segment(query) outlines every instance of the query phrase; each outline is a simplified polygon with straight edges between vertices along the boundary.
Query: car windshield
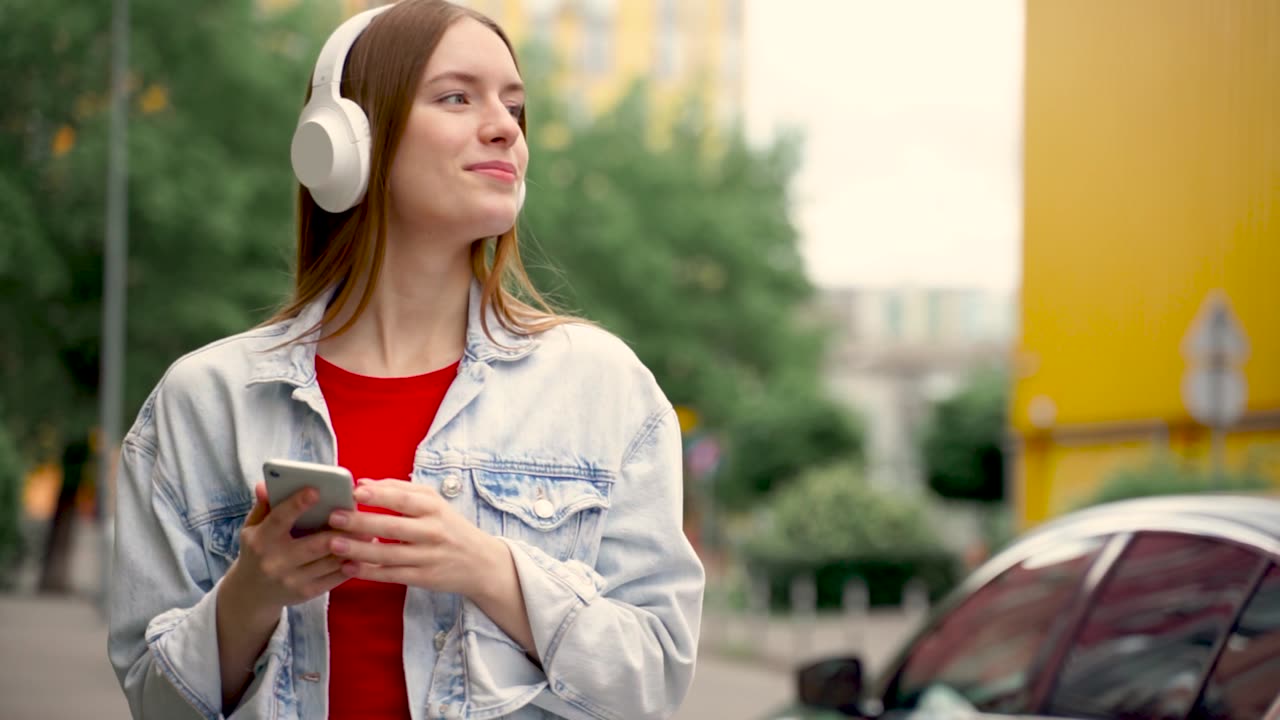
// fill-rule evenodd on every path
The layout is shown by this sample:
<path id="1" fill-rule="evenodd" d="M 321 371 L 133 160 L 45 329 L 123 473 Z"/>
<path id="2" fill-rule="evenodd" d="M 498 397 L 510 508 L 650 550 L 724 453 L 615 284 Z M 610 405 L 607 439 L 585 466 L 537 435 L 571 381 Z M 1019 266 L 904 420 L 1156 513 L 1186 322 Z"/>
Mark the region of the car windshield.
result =
<path id="1" fill-rule="evenodd" d="M 1052 642 L 1065 609 L 1075 597 L 1079 582 L 1105 543 L 1104 538 L 1089 538 L 1048 547 L 1027 557 L 969 596 L 917 642 L 885 701 L 887 709 L 918 709 L 928 692 L 945 699 L 951 692 L 969 705 L 988 712 L 1024 712 L 1028 711 L 1029 673 L 1045 642 Z"/>

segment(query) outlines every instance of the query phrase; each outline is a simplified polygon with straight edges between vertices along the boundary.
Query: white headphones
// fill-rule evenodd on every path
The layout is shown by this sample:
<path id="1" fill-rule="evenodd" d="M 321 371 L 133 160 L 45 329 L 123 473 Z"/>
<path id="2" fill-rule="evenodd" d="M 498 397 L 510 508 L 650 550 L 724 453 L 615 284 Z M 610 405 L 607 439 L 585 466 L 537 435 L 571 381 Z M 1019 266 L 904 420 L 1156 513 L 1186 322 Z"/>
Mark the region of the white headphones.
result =
<path id="1" fill-rule="evenodd" d="M 318 206 L 331 213 L 340 213 L 357 205 L 364 197 L 369 182 L 371 133 L 367 116 L 357 102 L 341 97 L 341 82 L 346 58 L 354 42 L 375 17 L 393 6 L 389 4 L 356 14 L 339 26 L 325 42 L 314 69 L 311 97 L 301 112 L 290 149 L 292 167 L 299 182 L 308 189 Z M 522 207 L 525 197 L 525 184 L 522 177 L 518 188 L 517 211 Z"/>
<path id="2" fill-rule="evenodd" d="M 370 171 L 370 130 L 367 116 L 358 104 L 341 96 L 340 88 L 346 56 L 357 38 L 375 17 L 391 7 L 387 5 L 356 14 L 337 28 L 324 44 L 314 70 L 311 97 L 302 111 L 292 140 L 290 153 L 293 170 L 300 183 L 307 188 L 318 205 L 329 213 L 340 213 L 358 204 L 366 192 Z"/>

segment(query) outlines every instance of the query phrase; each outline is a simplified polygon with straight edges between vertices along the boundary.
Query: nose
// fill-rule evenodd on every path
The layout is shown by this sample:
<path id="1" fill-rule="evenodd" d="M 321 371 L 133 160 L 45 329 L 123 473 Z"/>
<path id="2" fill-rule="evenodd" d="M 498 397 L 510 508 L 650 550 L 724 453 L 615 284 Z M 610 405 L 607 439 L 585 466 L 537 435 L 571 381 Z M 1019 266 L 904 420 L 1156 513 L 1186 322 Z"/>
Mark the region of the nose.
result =
<path id="1" fill-rule="evenodd" d="M 509 108 L 499 99 L 489 103 L 485 116 L 485 120 L 481 128 L 482 139 L 485 143 L 504 145 L 510 145 L 514 143 L 522 131 L 517 120 L 511 113 Z"/>

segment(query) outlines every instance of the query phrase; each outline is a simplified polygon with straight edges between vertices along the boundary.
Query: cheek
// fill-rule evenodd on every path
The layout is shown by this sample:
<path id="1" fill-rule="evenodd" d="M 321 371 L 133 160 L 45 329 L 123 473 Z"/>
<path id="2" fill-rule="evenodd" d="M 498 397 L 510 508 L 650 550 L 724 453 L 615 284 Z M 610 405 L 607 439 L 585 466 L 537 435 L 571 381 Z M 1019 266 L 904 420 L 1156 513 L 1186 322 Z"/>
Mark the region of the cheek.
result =
<path id="1" fill-rule="evenodd" d="M 527 169 L 529 164 L 529 148 L 523 136 L 521 136 L 515 148 L 516 155 L 519 166 L 523 169 Z"/>
<path id="2" fill-rule="evenodd" d="M 450 146 L 449 138 L 443 137 L 438 123 L 432 123 L 428 110 L 415 109 L 411 113 L 397 149 L 393 177 L 397 174 L 420 181 L 426 180 L 446 170 L 453 153 Z"/>

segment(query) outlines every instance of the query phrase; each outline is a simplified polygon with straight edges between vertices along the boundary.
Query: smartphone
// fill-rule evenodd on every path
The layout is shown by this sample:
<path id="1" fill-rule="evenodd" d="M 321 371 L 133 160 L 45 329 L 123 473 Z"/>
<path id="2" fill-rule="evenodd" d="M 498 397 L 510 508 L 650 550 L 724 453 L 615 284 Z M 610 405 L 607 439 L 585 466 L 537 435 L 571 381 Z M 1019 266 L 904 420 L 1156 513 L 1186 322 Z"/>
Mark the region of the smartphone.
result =
<path id="1" fill-rule="evenodd" d="M 298 491 L 308 487 L 315 488 L 319 494 L 318 502 L 302 514 L 294 524 L 294 534 L 313 532 L 327 527 L 329 514 L 338 509 L 354 510 L 356 506 L 353 496 L 354 482 L 352 474 L 345 468 L 339 466 L 282 459 L 272 459 L 264 462 L 263 471 L 270 505 L 274 508 Z"/>

